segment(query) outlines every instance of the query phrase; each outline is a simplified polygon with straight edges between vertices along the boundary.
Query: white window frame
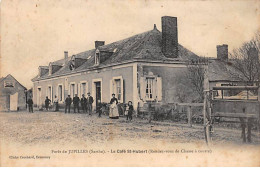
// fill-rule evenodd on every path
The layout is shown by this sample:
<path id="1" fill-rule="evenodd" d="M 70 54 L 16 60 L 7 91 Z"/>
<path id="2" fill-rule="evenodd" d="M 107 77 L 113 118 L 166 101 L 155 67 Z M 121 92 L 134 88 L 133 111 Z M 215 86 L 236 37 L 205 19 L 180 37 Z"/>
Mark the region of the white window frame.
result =
<path id="1" fill-rule="evenodd" d="M 83 85 L 85 82 L 86 85 L 85 90 L 85 94 L 84 94 L 86 98 L 88 91 L 88 81 L 80 81 L 80 89 L 78 89 L 79 93 L 79 97 L 81 98 L 83 93 Z"/>
<path id="2" fill-rule="evenodd" d="M 123 103 L 124 101 L 124 84 L 123 82 L 124 80 L 122 76 L 115 76 L 117 77 L 112 77 L 112 87 L 110 87 L 112 90 L 111 94 L 114 93 L 117 99 L 118 97 L 116 84 L 116 80 L 120 80 L 121 92 L 121 97 L 119 101 L 118 99 L 118 102 Z"/>
<path id="3" fill-rule="evenodd" d="M 65 102 L 64 101 L 65 97 L 65 93 L 64 86 L 63 84 L 58 84 L 57 87 L 56 95 L 58 99 L 59 103 Z M 62 91 L 61 98 L 62 100 L 59 99 L 59 89 L 60 85 L 62 89 L 60 90 Z"/>
<path id="4" fill-rule="evenodd" d="M 154 85 L 154 81 L 156 81 L 156 77 L 154 76 L 146 76 L 145 79 L 145 84 L 146 82 L 145 87 L 145 100 L 148 101 L 152 101 L 156 99 L 156 94 L 153 94 L 155 90 L 154 88 L 156 88 L 152 85 Z M 148 79 L 152 80 L 151 83 L 151 88 L 150 86 L 151 91 L 152 92 L 148 94 L 152 94 L 152 98 L 148 97 L 147 98 L 147 93 L 146 92 Z"/>

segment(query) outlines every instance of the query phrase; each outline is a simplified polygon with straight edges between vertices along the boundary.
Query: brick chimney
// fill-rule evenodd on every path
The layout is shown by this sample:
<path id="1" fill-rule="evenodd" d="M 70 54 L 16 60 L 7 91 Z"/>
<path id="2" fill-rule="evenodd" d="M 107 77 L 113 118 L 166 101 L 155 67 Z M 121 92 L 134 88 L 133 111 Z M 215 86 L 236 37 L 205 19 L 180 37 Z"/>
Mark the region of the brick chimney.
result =
<path id="1" fill-rule="evenodd" d="M 105 45 L 105 41 L 95 41 L 95 49 L 96 49 L 100 46 L 101 46 Z"/>
<path id="2" fill-rule="evenodd" d="M 67 60 L 68 58 L 68 51 L 64 51 L 64 59 Z"/>
<path id="3" fill-rule="evenodd" d="M 228 45 L 226 44 L 222 44 L 224 45 L 217 45 L 217 59 L 224 61 L 227 61 L 228 59 Z"/>
<path id="4" fill-rule="evenodd" d="M 68 60 L 68 51 L 64 51 L 64 64 L 67 64 Z"/>
<path id="5" fill-rule="evenodd" d="M 162 24 L 162 51 L 164 55 L 168 58 L 177 58 L 178 56 L 178 39 L 177 22 L 177 17 L 164 16 L 161 18 Z"/>

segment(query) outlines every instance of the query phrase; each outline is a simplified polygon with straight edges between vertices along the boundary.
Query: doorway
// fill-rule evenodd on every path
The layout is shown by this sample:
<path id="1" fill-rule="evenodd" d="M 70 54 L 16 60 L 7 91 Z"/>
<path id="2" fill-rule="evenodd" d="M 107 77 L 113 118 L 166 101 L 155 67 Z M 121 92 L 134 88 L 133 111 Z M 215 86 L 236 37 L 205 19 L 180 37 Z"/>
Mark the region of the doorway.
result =
<path id="1" fill-rule="evenodd" d="M 96 100 L 95 103 L 96 101 L 96 105 L 97 107 L 99 103 L 99 99 L 101 103 L 101 82 L 99 81 L 97 82 L 95 82 L 95 89 L 96 93 L 95 96 Z"/>
<path id="2" fill-rule="evenodd" d="M 41 103 L 42 105 L 41 100 L 41 94 L 42 96 L 41 92 L 41 88 L 37 88 L 37 107 L 40 108 L 41 108 Z"/>

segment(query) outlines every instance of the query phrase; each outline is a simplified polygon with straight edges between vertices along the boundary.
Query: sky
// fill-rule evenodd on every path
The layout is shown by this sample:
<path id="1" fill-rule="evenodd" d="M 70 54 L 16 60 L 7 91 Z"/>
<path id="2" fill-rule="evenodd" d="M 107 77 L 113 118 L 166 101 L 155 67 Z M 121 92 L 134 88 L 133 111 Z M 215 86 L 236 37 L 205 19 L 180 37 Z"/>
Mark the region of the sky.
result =
<path id="1" fill-rule="evenodd" d="M 152 29 L 155 23 L 161 32 L 161 17 L 166 15 L 178 17 L 178 37 L 179 43 L 198 55 L 212 57 L 216 57 L 216 45 L 225 44 L 229 44 L 229 53 L 235 48 L 240 47 L 244 42 L 249 41 L 260 27 L 260 1 L 256 0 L 230 0 L 192 1 L 186 0 L 182 1 L 158 0 L 21 0 L 1 0 L 1 46 L 0 71 L 1 77 L 11 74 L 22 84 L 28 88 L 32 87 L 31 79 L 38 74 L 38 66 L 47 66 L 49 63 L 64 57 L 64 51 L 68 51 L 70 55 L 93 49 L 95 40 L 103 40 L 108 44 Z"/>

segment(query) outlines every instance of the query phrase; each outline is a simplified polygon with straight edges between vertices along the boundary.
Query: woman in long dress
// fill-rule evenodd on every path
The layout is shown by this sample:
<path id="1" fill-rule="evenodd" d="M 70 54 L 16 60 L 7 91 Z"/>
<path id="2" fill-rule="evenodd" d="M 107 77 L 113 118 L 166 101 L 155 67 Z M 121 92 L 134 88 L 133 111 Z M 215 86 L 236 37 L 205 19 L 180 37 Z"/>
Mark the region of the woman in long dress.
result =
<path id="1" fill-rule="evenodd" d="M 115 94 L 112 94 L 112 99 L 111 97 L 110 103 L 111 105 L 110 106 L 109 117 L 113 119 L 118 119 L 119 118 L 119 114 L 117 104 L 118 104 L 118 100 L 119 99 L 115 98 Z"/>

